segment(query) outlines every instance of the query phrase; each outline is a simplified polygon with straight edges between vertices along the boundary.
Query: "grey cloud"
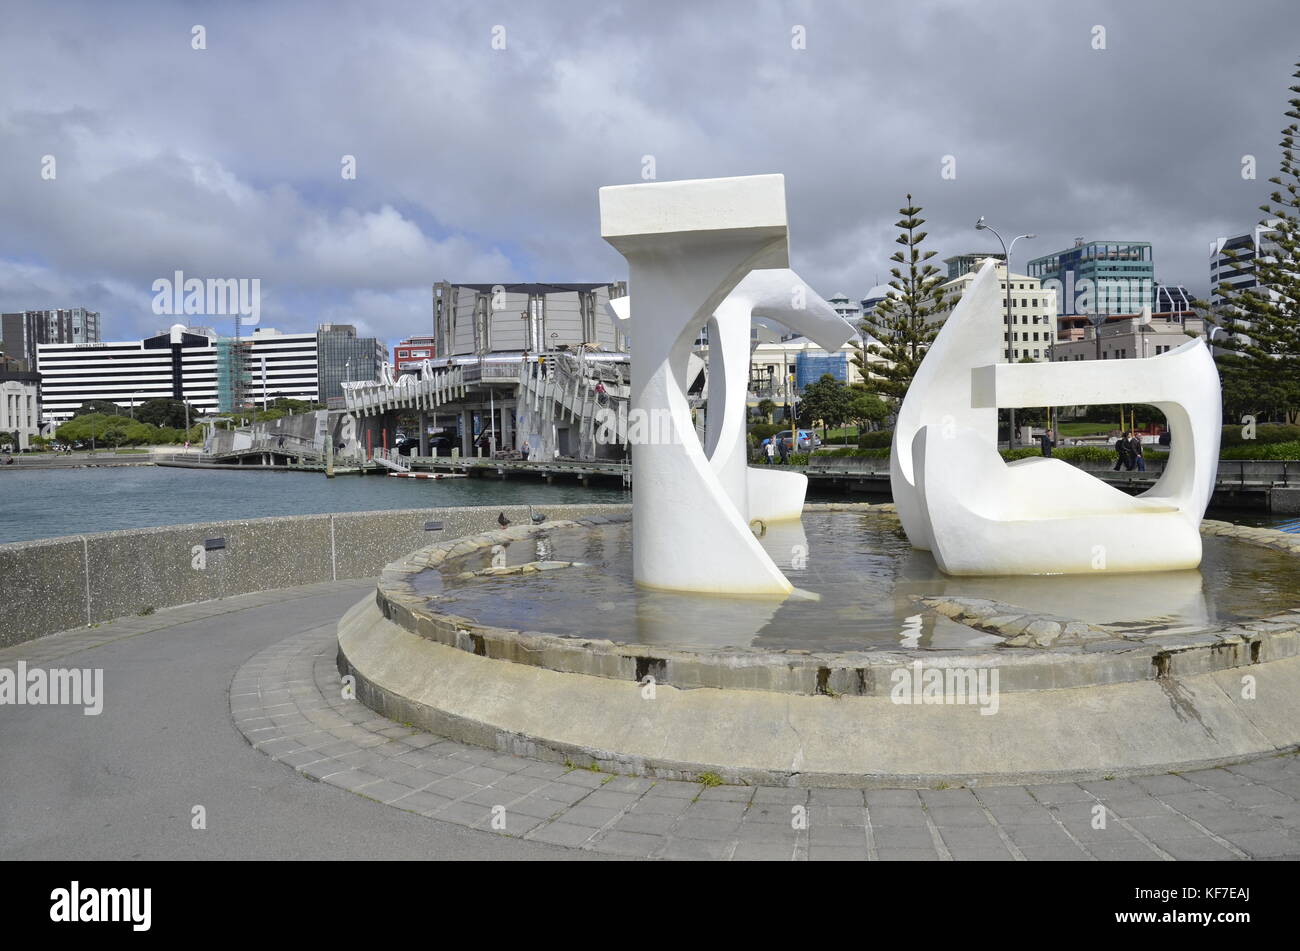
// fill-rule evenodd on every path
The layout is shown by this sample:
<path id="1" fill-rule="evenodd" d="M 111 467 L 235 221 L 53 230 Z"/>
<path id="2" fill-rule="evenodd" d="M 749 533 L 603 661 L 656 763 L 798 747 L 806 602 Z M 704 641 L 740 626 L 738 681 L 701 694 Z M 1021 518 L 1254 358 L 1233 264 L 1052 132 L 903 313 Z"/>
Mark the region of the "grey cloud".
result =
<path id="1" fill-rule="evenodd" d="M 16 2 L 0 46 L 0 190 L 0 258 L 43 268 L 51 288 L 107 287 L 111 334 L 154 321 L 131 290 L 178 266 L 196 272 L 259 275 L 278 286 L 282 315 L 303 325 L 349 312 L 389 335 L 427 330 L 428 284 L 436 280 L 596 280 L 624 276 L 623 260 L 598 238 L 596 188 L 640 179 L 642 155 L 654 155 L 659 179 L 785 172 L 795 268 L 823 292 L 862 293 L 888 272 L 897 210 L 909 190 L 925 208 L 933 248 L 945 254 L 992 246 L 971 228 L 979 214 L 1012 232 L 1037 231 L 1038 241 L 1017 246 L 1017 261 L 1066 246 L 1076 236 L 1152 240 L 1159 278 L 1206 290 L 1206 243 L 1218 233 L 1250 227 L 1274 170 L 1300 19 L 1295 3 L 1268 0 L 1226 7 L 1219 3 L 680 3 L 579 5 L 556 1 L 495 5 L 455 3 L 229 5 L 213 8 L 156 3 L 44 5 Z M 28 285 L 14 268 L 0 271 L 0 307 L 27 306 Z M 61 156 L 58 185 L 39 181 L 36 164 L 47 151 Z M 208 50 L 189 49 L 189 27 L 196 19 L 208 28 Z M 1240 158 L 1250 152 L 1259 160 L 1259 182 L 1241 181 Z M 338 177 L 343 154 L 358 158 L 356 182 Z M 491 27 L 506 26 L 507 50 L 490 49 Z M 791 49 L 792 26 L 806 27 L 807 50 Z M 944 155 L 956 160 L 956 180 L 939 177 Z M 1096 25 L 1106 29 L 1105 51 L 1089 46 Z"/>

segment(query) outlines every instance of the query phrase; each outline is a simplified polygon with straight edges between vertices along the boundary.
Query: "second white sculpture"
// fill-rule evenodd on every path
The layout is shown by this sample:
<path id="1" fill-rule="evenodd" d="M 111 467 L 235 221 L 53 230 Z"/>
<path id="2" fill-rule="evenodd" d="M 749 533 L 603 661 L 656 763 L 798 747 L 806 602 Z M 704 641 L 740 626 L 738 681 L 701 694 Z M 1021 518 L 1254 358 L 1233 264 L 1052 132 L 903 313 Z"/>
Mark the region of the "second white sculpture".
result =
<path id="1" fill-rule="evenodd" d="M 993 262 L 988 262 L 951 313 L 925 357 L 900 410 L 892 442 L 891 485 L 899 515 L 912 546 L 931 551 L 943 572 L 955 575 L 1009 575 L 1155 571 L 1198 567 L 1202 552 L 1199 524 L 1213 492 L 1221 428 L 1220 384 L 1216 367 L 1203 341 L 1194 339 L 1166 354 L 1147 359 L 1021 364 L 998 363 L 1004 331 L 1001 295 Z M 1172 451 L 1161 476 L 1149 491 L 1134 497 L 1059 459 L 1031 458 L 1005 463 L 995 442 L 997 408 L 1121 404 L 1152 404 L 1167 415 Z"/>

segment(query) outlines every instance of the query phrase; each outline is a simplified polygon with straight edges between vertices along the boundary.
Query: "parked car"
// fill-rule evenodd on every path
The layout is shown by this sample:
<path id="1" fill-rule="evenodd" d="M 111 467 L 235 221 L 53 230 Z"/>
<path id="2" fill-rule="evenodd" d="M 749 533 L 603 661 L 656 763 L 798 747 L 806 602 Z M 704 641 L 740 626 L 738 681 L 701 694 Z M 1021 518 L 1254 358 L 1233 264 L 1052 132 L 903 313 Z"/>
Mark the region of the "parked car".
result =
<path id="1" fill-rule="evenodd" d="M 428 451 L 430 456 L 449 456 L 455 441 L 444 435 L 429 435 L 428 440 Z M 401 438 L 396 444 L 397 451 L 404 456 L 419 455 L 419 441 L 417 437 Z"/>
<path id="2" fill-rule="evenodd" d="M 792 431 L 788 430 L 779 432 L 776 437 L 780 441 L 777 445 L 784 444 L 793 452 L 806 452 L 815 449 L 821 445 L 821 440 L 812 430 L 797 430 L 798 434 L 797 445 L 792 442 Z"/>

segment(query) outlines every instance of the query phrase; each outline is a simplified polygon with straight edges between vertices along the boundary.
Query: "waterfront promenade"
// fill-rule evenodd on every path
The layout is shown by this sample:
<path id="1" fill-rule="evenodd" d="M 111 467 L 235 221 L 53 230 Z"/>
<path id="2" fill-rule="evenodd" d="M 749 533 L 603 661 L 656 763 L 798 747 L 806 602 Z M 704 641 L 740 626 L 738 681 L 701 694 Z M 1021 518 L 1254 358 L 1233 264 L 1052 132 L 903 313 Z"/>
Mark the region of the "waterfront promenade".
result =
<path id="1" fill-rule="evenodd" d="M 169 608 L 0 649 L 0 664 L 103 668 L 106 704 L 97 718 L 59 707 L 8 707 L 0 724 L 0 854 L 7 858 L 121 859 L 352 858 L 536 859 L 568 858 L 1150 860 L 1300 858 L 1300 760 L 1294 754 L 1183 774 L 1037 786 L 871 790 L 719 786 L 614 776 L 452 743 L 379 717 L 356 701 L 344 699 L 334 661 L 336 619 L 374 586 L 366 579 L 288 588 Z M 195 805 L 206 810 L 207 829 L 190 828 Z M 1099 806 L 1105 809 L 1105 829 L 1094 828 Z M 505 830 L 491 826 L 496 815 L 504 816 Z"/>

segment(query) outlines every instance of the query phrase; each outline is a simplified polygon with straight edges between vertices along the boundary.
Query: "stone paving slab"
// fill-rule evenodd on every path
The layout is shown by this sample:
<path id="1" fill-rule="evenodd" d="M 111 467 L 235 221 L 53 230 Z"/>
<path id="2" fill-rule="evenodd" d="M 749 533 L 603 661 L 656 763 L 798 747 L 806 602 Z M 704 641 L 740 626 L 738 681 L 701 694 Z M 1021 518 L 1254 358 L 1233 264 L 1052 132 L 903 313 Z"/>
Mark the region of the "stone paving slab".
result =
<path id="1" fill-rule="evenodd" d="M 1042 785 L 935 789 L 843 789 L 721 786 L 620 776 L 545 763 L 452 742 L 385 719 L 346 696 L 335 663 L 337 644 L 331 633 L 311 632 L 292 637 L 250 658 L 231 683 L 232 719 L 253 746 L 306 776 L 433 819 L 529 840 L 627 857 L 659 859 L 755 860 L 1017 860 L 1236 860 L 1260 858 L 1300 858 L 1300 757 L 1286 755 L 1224 768 L 1123 780 Z"/>

